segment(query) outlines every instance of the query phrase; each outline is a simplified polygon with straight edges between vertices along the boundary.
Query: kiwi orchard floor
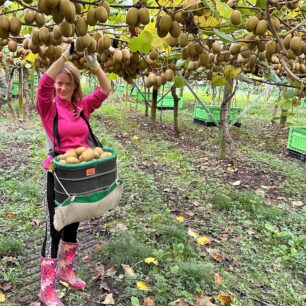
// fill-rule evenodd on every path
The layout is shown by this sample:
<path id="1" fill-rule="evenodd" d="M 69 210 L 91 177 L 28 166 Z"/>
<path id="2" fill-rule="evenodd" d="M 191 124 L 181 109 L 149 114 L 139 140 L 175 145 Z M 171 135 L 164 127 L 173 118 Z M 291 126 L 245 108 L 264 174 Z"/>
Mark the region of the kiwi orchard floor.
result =
<path id="1" fill-rule="evenodd" d="M 118 149 L 119 157 L 120 177 L 125 180 L 125 189 L 120 208 L 97 220 L 83 223 L 80 230 L 80 251 L 78 257 L 78 274 L 86 279 L 88 286 L 84 292 L 73 292 L 62 283 L 58 287 L 65 305 L 142 305 L 145 297 L 151 296 L 157 305 L 206 305 L 200 303 L 200 296 L 209 297 L 214 305 L 223 305 L 222 301 L 228 300 L 228 305 L 302 305 L 305 298 L 305 289 L 303 285 L 304 253 L 305 238 L 303 234 L 306 197 L 305 189 L 306 175 L 306 164 L 284 155 L 289 128 L 271 127 L 266 119 L 258 113 L 243 119 L 241 128 L 233 128 L 232 133 L 238 149 L 238 163 L 234 165 L 217 159 L 218 143 L 217 129 L 192 124 L 192 105 L 187 103 L 179 116 L 180 135 L 175 137 L 172 127 L 172 111 L 163 111 L 161 124 L 151 124 L 143 116 L 143 106 L 135 103 L 119 103 L 113 96 L 95 115 L 92 121 L 93 128 L 99 137 L 104 139 L 106 146 Z M 41 165 L 44 154 L 44 137 L 38 117 L 34 112 L 29 120 L 13 124 L 7 111 L 3 106 L 0 121 L 0 276 L 0 288 L 6 299 L 1 305 L 38 305 L 40 246 L 44 230 L 44 215 L 41 207 L 43 176 Z M 154 258 L 151 264 L 143 262 L 148 257 Z M 135 275 L 128 269 L 125 265 L 131 266 Z M 306 118 L 303 112 L 299 118 Z"/>

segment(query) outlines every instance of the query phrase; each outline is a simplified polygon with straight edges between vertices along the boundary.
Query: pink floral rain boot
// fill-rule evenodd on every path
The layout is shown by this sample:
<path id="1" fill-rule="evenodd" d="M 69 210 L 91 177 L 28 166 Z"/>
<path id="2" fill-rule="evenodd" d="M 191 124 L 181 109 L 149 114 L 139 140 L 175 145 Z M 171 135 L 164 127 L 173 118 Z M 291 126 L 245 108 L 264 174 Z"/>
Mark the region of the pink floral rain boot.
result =
<path id="1" fill-rule="evenodd" d="M 58 260 L 53 258 L 47 258 L 41 257 L 41 279 L 40 300 L 42 304 L 42 305 L 47 306 L 65 306 L 64 305 L 59 298 L 56 292 L 55 286 L 56 284 L 56 269 Z"/>
<path id="2" fill-rule="evenodd" d="M 57 279 L 65 282 L 69 284 L 71 288 L 78 290 L 84 289 L 86 285 L 86 283 L 82 280 L 76 277 L 73 271 L 74 258 L 75 258 L 77 247 L 77 243 L 71 243 L 65 242 L 61 240 L 59 249 L 58 258 L 58 269 L 57 267 L 56 275 Z"/>

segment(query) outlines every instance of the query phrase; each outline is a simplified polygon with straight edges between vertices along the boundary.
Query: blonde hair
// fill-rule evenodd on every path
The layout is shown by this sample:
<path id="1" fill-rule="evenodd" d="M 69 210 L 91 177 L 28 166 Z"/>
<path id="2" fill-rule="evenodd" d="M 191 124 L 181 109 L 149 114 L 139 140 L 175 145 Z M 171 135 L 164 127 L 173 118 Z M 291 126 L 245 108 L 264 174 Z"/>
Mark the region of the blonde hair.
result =
<path id="1" fill-rule="evenodd" d="M 65 62 L 65 63 L 60 72 L 61 73 L 67 74 L 70 78 L 72 80 L 73 80 L 75 85 L 75 89 L 72 95 L 71 101 L 78 101 L 82 99 L 83 95 L 81 87 L 80 76 L 79 70 L 78 69 L 73 63 L 69 62 Z"/>

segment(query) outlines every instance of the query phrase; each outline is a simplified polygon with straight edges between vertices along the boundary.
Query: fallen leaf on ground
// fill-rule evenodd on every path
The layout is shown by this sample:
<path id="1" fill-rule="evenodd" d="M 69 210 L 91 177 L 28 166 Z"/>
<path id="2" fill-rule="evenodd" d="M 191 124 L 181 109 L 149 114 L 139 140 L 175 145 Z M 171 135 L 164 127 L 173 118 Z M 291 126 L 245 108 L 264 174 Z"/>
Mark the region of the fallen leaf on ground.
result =
<path id="1" fill-rule="evenodd" d="M 185 220 L 184 216 L 177 216 L 176 219 L 178 222 L 184 222 Z"/>
<path id="2" fill-rule="evenodd" d="M 59 283 L 65 287 L 68 288 L 70 287 L 68 283 L 64 281 L 60 280 Z"/>
<path id="3" fill-rule="evenodd" d="M 102 304 L 109 305 L 114 305 L 115 303 L 115 301 L 114 301 L 112 293 L 108 294 L 107 294 L 104 301 L 103 300 Z"/>
<path id="4" fill-rule="evenodd" d="M 208 237 L 204 236 L 201 236 L 197 238 L 197 242 L 199 245 L 203 245 L 211 243 L 211 241 Z"/>
<path id="5" fill-rule="evenodd" d="M 218 273 L 216 273 L 214 277 L 215 283 L 217 284 L 221 284 L 221 283 L 223 279 L 223 277 Z"/>
<path id="6" fill-rule="evenodd" d="M 32 222 L 33 225 L 38 226 L 42 223 L 42 221 L 38 219 L 33 219 Z"/>
<path id="7" fill-rule="evenodd" d="M 188 228 L 188 235 L 196 239 L 197 238 L 199 237 L 199 233 L 195 230 L 191 228 Z"/>
<path id="8" fill-rule="evenodd" d="M 120 223 L 118 224 L 117 224 L 115 228 L 123 231 L 127 230 L 127 226 L 124 224 Z"/>
<path id="9" fill-rule="evenodd" d="M 133 135 L 130 139 L 134 141 L 135 141 L 139 140 L 139 136 L 137 135 Z"/>
<path id="10" fill-rule="evenodd" d="M 158 265 L 158 261 L 154 258 L 152 257 L 148 257 L 144 259 L 144 262 L 148 264 L 151 264 Z"/>
<path id="11" fill-rule="evenodd" d="M 108 277 L 115 275 L 117 271 L 116 270 L 116 269 L 112 267 L 110 268 L 106 271 L 105 275 Z"/>
<path id="12" fill-rule="evenodd" d="M 182 298 L 179 299 L 171 303 L 170 305 L 177 306 L 188 306 L 188 305 L 184 299 Z"/>
<path id="13" fill-rule="evenodd" d="M 222 233 L 230 233 L 232 230 L 232 228 L 230 227 L 225 227 L 222 231 Z"/>
<path id="14" fill-rule="evenodd" d="M 230 166 L 228 166 L 226 170 L 228 172 L 233 172 L 234 171 L 232 167 Z"/>
<path id="15" fill-rule="evenodd" d="M 147 283 L 143 281 L 137 281 L 136 284 L 139 289 L 143 291 L 145 291 L 149 290 L 149 287 Z"/>
<path id="16" fill-rule="evenodd" d="M 192 203 L 193 205 L 197 207 L 198 206 L 201 204 L 196 200 L 195 199 Z"/>
<path id="17" fill-rule="evenodd" d="M 143 306 L 155 306 L 156 305 L 154 301 L 151 297 L 146 297 L 144 300 Z"/>
<path id="18" fill-rule="evenodd" d="M 8 220 L 12 219 L 16 219 L 16 214 L 12 213 L 6 213 L 2 216 L 6 219 L 10 219 Z"/>
<path id="19" fill-rule="evenodd" d="M 304 205 L 302 201 L 292 201 L 291 203 L 293 207 L 299 207 Z"/>
<path id="20" fill-rule="evenodd" d="M 239 186 L 241 183 L 241 181 L 236 181 L 230 184 L 233 186 Z"/>
<path id="21" fill-rule="evenodd" d="M 234 300 L 234 296 L 230 294 L 225 295 L 223 294 L 218 294 L 216 298 L 217 300 L 221 302 L 225 305 L 227 306 L 231 305 L 231 304 Z"/>
<path id="22" fill-rule="evenodd" d="M 206 251 L 215 261 L 220 262 L 222 261 L 222 255 L 220 253 L 217 249 L 207 248 Z"/>
<path id="23" fill-rule="evenodd" d="M 136 276 L 134 270 L 128 265 L 123 264 L 121 265 L 125 273 L 130 277 L 134 277 Z"/>
<path id="24" fill-rule="evenodd" d="M 4 281 L 2 282 L 0 282 L 0 289 L 5 292 L 9 291 L 12 287 L 11 283 Z"/>
<path id="25" fill-rule="evenodd" d="M 265 195 L 265 191 L 261 189 L 256 189 L 255 192 L 257 195 L 264 197 Z"/>
<path id="26" fill-rule="evenodd" d="M 194 305 L 199 306 L 217 306 L 216 304 L 212 303 L 209 297 L 205 296 L 201 296 L 196 298 L 196 304 Z"/>
<path id="27" fill-rule="evenodd" d="M 187 215 L 191 217 L 192 217 L 196 214 L 194 213 L 193 212 L 189 210 L 189 211 L 186 212 Z"/>
<path id="28" fill-rule="evenodd" d="M 1 303 L 6 301 L 6 297 L 5 294 L 4 294 L 0 292 L 0 303 Z"/>
<path id="29" fill-rule="evenodd" d="M 6 264 L 13 264 L 17 265 L 18 263 L 17 259 L 15 257 L 9 256 L 4 256 L 2 260 L 3 263 Z"/>

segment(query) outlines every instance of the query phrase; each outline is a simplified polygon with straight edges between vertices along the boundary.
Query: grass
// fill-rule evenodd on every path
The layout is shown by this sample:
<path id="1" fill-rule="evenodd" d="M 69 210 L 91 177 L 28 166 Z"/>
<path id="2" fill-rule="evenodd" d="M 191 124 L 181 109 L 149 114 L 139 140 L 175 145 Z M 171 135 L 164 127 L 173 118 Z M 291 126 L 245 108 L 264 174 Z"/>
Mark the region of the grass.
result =
<path id="1" fill-rule="evenodd" d="M 274 193 L 266 192 L 268 196 L 257 195 L 255 191 L 261 186 L 251 185 L 236 187 L 230 183 L 237 178 L 230 176 L 236 173 L 227 171 L 228 165 L 215 159 L 218 146 L 218 130 L 192 124 L 192 103 L 186 101 L 186 107 L 180 112 L 179 123 L 181 130 L 179 138 L 166 138 L 173 131 L 166 126 L 172 124 L 172 112 L 163 112 L 162 120 L 165 125 L 164 129 L 154 128 L 144 119 L 135 119 L 134 105 L 105 103 L 91 123 L 99 137 L 104 139 L 105 146 L 116 148 L 119 158 L 119 176 L 125 181 L 123 198 L 119 209 L 106 215 L 105 222 L 100 226 L 109 234 L 99 237 L 102 241 L 101 247 L 90 260 L 90 265 L 103 264 L 106 269 L 113 268 L 115 272 L 104 279 L 88 279 L 89 289 L 83 293 L 75 293 L 65 289 L 65 302 L 72 305 L 87 306 L 91 296 L 99 301 L 104 281 L 110 286 L 117 304 L 129 305 L 137 299 L 141 304 L 144 297 L 149 296 L 153 297 L 157 305 L 168 305 L 182 297 L 190 305 L 195 305 L 196 296 L 208 295 L 216 305 L 222 305 L 216 297 L 220 293 L 232 292 L 236 297 L 232 305 L 255 306 L 261 303 L 284 306 L 302 305 L 304 297 L 303 277 L 305 238 L 303 232 L 305 220 L 305 210 L 291 206 L 291 201 L 303 199 L 305 175 L 305 167 L 300 162 L 287 159 L 279 154 L 286 135 L 267 128 L 266 121 L 269 114 L 249 116 L 250 121 L 245 121 L 242 128 L 233 128 L 232 132 L 236 140 L 241 167 L 236 171 L 255 179 L 259 172 L 267 174 L 270 185 L 276 185 Z M 44 226 L 33 226 L 33 219 L 43 221 L 43 213 L 39 204 L 42 199 L 41 188 L 41 161 L 44 154 L 44 137 L 39 128 L 37 115 L 32 117 L 27 138 L 23 130 L 3 128 L 10 123 L 4 118 L 0 119 L 1 132 L 0 150 L 6 154 L 6 147 L 12 144 L 16 147 L 27 141 L 26 156 L 18 156 L 14 176 L 4 169 L 0 181 L 0 192 L 4 200 L 0 208 L 0 219 L 7 232 L 13 234 L 22 247 L 32 239 L 39 239 Z M 22 277 L 23 254 L 22 249 L 12 252 L 18 243 L 12 244 L 10 253 L 17 257 L 21 264 L 13 269 L 1 263 L 0 268 L 4 272 L 4 278 L 17 286 Z M 201 236 L 208 237 L 210 242 L 202 246 L 187 232 L 191 229 Z M 130 265 L 136 274 L 134 278 L 128 277 L 122 269 L 122 265 Z M 270 147 L 261 147 L 263 135 L 271 132 Z M 141 280 L 147 282 L 149 289 L 145 291 L 139 289 L 136 282 Z M 85 264 L 79 271 L 83 275 L 91 275 Z M 157 264 L 144 262 L 147 257 L 156 258 Z M 7 219 L 2 216 L 8 213 L 14 213 L 15 219 Z M 221 282 L 214 281 L 217 274 L 221 276 Z M 138 105 L 138 112 L 143 114 L 143 107 Z M 182 223 L 178 221 L 177 216 L 184 217 Z M 257 122 L 256 129 L 252 125 Z"/>
<path id="2" fill-rule="evenodd" d="M 9 256 L 16 256 L 20 255 L 24 251 L 24 247 L 22 242 L 18 239 L 16 239 L 13 237 L 5 237 L 1 235 L 0 238 L 0 257 Z"/>

